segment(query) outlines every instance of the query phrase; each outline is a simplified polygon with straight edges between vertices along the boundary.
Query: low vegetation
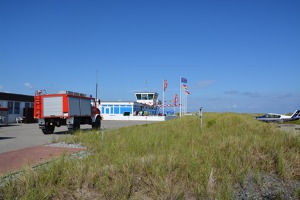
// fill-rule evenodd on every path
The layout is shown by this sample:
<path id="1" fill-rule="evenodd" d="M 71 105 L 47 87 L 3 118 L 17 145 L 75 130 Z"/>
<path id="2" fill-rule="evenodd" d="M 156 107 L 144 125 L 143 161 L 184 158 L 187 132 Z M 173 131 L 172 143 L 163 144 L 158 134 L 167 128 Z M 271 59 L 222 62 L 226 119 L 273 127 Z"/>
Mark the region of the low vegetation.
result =
<path id="1" fill-rule="evenodd" d="M 199 116 L 187 116 L 169 121 L 104 131 L 105 132 L 79 132 L 65 139 L 69 142 L 80 143 L 88 147 L 89 156 L 82 159 L 70 159 L 63 155 L 59 160 L 33 170 L 29 168 L 15 180 L 9 180 L 0 190 L 0 199 L 237 199 L 243 195 L 243 188 L 248 187 L 249 179 L 253 180 L 257 188 L 261 190 L 265 185 L 262 179 L 267 176 L 271 176 L 285 183 L 293 182 L 295 187 L 288 188 L 291 198 L 300 198 L 300 135 L 283 132 L 274 125 L 255 121 L 252 115 L 227 113 L 220 114 L 214 113 L 204 113 L 203 127 L 201 130 Z M 286 191 L 279 190 L 276 195 L 279 199 Z"/>
<path id="2" fill-rule="evenodd" d="M 300 120 L 297 120 L 293 121 L 287 122 L 284 124 L 289 124 L 300 125 Z"/>

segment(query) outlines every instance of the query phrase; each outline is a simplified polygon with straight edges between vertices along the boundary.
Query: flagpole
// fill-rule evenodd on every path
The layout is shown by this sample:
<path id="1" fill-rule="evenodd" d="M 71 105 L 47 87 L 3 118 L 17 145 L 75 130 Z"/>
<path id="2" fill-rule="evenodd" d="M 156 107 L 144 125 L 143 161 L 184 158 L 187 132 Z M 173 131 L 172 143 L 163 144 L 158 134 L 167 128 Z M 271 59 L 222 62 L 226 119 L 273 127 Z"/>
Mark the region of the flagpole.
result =
<path id="1" fill-rule="evenodd" d="M 173 103 L 174 114 L 175 116 L 175 108 L 176 104 L 175 100 L 176 96 L 176 93 L 174 91 L 174 105 Z"/>
<path id="2" fill-rule="evenodd" d="M 183 98 L 182 96 L 183 100 L 183 117 L 185 114 L 185 109 L 186 104 L 185 100 L 186 102 L 185 91 L 183 91 Z"/>
<path id="3" fill-rule="evenodd" d="M 186 115 L 187 113 L 187 106 L 188 102 L 187 104 L 188 98 L 188 94 L 186 92 Z"/>
<path id="4" fill-rule="evenodd" d="M 184 92 L 184 115 L 186 115 L 186 92 Z"/>
<path id="5" fill-rule="evenodd" d="M 185 111 L 185 99 L 184 92 L 183 90 L 183 94 L 182 98 L 183 104 L 182 114 L 184 117 Z"/>
<path id="6" fill-rule="evenodd" d="M 186 92 L 184 91 L 183 99 L 184 103 L 183 115 L 187 114 L 186 113 Z"/>
<path id="7" fill-rule="evenodd" d="M 182 78 L 180 75 L 180 118 L 182 115 L 182 101 L 181 92 L 182 94 L 181 87 L 181 78 Z"/>
<path id="8" fill-rule="evenodd" d="M 165 78 L 163 81 L 163 111 L 162 115 L 164 116 L 164 103 L 165 105 L 164 98 L 165 93 L 164 95 L 165 92 Z"/>
<path id="9" fill-rule="evenodd" d="M 182 91 L 183 93 L 182 99 L 183 103 L 182 116 L 186 115 L 185 114 L 185 99 L 184 92 L 185 94 L 184 90 Z"/>

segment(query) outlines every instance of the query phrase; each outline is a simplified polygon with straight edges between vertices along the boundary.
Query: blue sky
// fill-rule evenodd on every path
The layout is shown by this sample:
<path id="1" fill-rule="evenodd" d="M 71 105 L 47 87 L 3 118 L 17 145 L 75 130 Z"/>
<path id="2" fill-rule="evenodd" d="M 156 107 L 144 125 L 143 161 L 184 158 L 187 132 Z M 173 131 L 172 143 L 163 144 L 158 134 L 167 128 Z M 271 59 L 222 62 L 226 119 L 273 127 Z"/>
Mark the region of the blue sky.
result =
<path id="1" fill-rule="evenodd" d="M 115 100 L 134 100 L 134 91 L 157 91 L 161 100 L 162 96 L 163 79 L 168 80 L 168 87 L 165 93 L 165 100 L 172 100 L 175 93 L 179 94 L 181 76 L 188 79 L 187 87 L 191 93 L 188 97 L 188 111 L 195 111 L 204 106 L 204 111 L 217 112 L 237 112 L 254 113 L 269 112 L 288 113 L 300 108 L 300 1 L 256 0 L 221 1 L 209 0 L 205 1 L 195 0 L 184 1 L 134 0 L 93 1 L 63 0 L 26 1 L 0 0 L 0 91 L 33 95 L 35 90 L 44 89 L 49 93 L 54 93 L 60 90 L 70 90 L 95 95 L 95 86 L 98 71 L 99 95 L 102 101 Z"/>

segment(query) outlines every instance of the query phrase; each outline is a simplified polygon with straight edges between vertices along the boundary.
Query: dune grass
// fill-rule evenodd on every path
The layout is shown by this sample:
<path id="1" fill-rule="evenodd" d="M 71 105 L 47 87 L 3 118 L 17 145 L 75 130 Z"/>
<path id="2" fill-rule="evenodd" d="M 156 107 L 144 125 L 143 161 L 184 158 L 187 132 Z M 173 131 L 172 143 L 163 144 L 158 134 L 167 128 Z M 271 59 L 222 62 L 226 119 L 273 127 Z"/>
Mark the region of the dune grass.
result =
<path id="1" fill-rule="evenodd" d="M 0 199 L 124 199 L 231 199 L 237 185 L 243 185 L 248 174 L 264 172 L 270 174 L 275 174 L 282 180 L 300 180 L 300 135 L 291 134 L 281 131 L 274 125 L 255 121 L 251 115 L 228 113 L 205 113 L 203 128 L 201 130 L 199 116 L 187 116 L 169 121 L 105 131 L 103 141 L 101 132 L 77 132 L 74 136 L 67 138 L 68 142 L 79 142 L 87 147 L 92 154 L 83 160 L 69 159 L 64 156 L 57 161 L 34 170 L 29 168 L 16 180 L 12 180 L 0 189 Z"/>

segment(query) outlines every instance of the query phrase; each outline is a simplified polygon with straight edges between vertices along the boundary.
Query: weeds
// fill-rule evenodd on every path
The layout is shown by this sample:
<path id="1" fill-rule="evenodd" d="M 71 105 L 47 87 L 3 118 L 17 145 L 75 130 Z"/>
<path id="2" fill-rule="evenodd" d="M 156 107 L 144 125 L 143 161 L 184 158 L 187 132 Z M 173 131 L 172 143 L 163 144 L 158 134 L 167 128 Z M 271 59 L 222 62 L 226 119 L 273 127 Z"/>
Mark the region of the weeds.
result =
<path id="1" fill-rule="evenodd" d="M 168 121 L 140 126 L 135 126 L 107 131 L 103 142 L 102 135 L 95 132 L 86 133 L 78 131 L 74 136 L 66 138 L 67 142 L 79 142 L 86 146 L 93 154 L 83 160 L 71 160 L 63 157 L 58 161 L 35 171 L 29 170 L 18 180 L 10 183 L 0 189 L 1 198 L 36 199 L 92 198 L 111 199 L 186 199 L 190 198 L 199 199 L 231 199 L 235 183 L 244 183 L 248 174 L 252 172 L 257 173 L 256 183 L 260 183 L 259 172 L 275 173 L 282 179 L 300 180 L 300 172 L 299 168 L 300 160 L 299 152 L 300 146 L 300 137 L 282 132 L 274 126 L 256 121 L 249 115 L 227 113 L 221 114 L 207 113 L 201 132 L 199 117 L 189 116 Z"/>

